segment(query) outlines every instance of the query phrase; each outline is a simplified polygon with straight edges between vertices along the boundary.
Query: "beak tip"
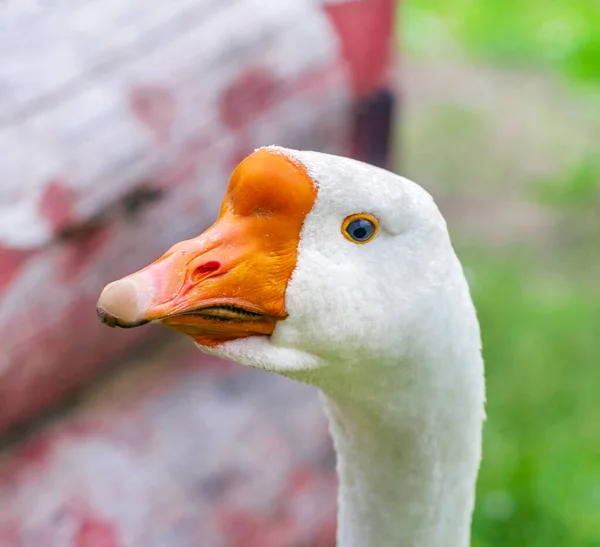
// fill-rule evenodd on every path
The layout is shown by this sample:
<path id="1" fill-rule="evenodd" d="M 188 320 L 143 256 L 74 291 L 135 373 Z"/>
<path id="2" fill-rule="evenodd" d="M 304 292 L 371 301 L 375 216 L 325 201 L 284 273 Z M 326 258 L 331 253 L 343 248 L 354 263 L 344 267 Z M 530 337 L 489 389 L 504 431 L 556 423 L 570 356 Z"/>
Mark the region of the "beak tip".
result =
<path id="1" fill-rule="evenodd" d="M 97 315 L 100 321 L 110 327 L 121 326 L 125 327 L 142 324 L 147 322 L 142 316 L 140 312 L 139 292 L 136 283 L 132 280 L 127 278 L 108 284 L 101 293 L 96 308 Z"/>
<path id="2" fill-rule="evenodd" d="M 96 309 L 97 317 L 99 318 L 100 322 L 112 328 L 116 327 L 117 323 L 116 318 L 111 315 L 105 310 L 97 305 Z"/>

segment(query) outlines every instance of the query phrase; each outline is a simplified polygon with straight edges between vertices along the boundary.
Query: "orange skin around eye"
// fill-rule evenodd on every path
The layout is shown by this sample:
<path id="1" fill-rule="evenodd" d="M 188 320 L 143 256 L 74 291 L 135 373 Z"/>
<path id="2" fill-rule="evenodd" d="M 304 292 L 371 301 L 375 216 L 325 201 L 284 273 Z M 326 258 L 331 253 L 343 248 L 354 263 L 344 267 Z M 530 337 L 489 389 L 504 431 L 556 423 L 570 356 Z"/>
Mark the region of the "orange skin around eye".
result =
<path id="1" fill-rule="evenodd" d="M 135 294 L 150 295 L 147 299 L 137 296 L 124 313 L 109 298 L 100 297 L 98 305 L 99 315 L 107 322 L 126 327 L 156 321 L 191 336 L 202 345 L 214 346 L 226 341 L 258 334 L 271 335 L 278 320 L 286 319 L 285 290 L 296 265 L 300 232 L 305 218 L 314 205 L 317 189 L 304 167 L 283 154 L 270 149 L 260 149 L 243 160 L 233 172 L 216 222 L 198 237 L 176 244 L 162 257 L 139 272 L 108 286 L 105 290 L 128 279 L 135 287 Z"/>

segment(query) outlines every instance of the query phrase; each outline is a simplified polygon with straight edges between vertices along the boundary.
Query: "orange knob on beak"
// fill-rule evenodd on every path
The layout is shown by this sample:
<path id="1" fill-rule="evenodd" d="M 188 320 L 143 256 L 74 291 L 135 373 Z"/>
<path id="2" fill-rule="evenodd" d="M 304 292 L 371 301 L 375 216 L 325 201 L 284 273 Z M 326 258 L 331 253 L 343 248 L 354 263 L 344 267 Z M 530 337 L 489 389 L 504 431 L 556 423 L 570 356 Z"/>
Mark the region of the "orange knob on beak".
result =
<path id="1" fill-rule="evenodd" d="M 132 327 L 155 321 L 189 335 L 202 345 L 217 345 L 225 341 L 255 335 L 271 335 L 278 320 L 286 319 L 285 290 L 296 265 L 298 244 L 303 223 L 316 198 L 316 187 L 304 168 L 280 152 L 270 149 L 261 149 L 249 156 L 238 165 L 231 178 L 217 221 L 206 231 L 196 238 L 176 244 L 164 256 L 140 271 L 107 285 L 98 300 L 97 309 L 99 318 L 109 326 Z"/>

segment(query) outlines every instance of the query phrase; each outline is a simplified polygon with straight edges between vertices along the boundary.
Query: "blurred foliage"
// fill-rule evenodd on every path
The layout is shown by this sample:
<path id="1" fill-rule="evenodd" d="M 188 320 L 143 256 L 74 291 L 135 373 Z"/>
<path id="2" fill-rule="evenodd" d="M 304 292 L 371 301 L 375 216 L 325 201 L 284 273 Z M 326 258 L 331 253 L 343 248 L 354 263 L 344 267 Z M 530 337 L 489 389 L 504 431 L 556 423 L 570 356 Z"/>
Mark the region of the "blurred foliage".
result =
<path id="1" fill-rule="evenodd" d="M 542 203 L 563 209 L 567 207 L 579 207 L 587 208 L 592 207 L 596 212 L 600 204 L 600 157 L 595 157 L 584 159 L 566 173 L 562 173 L 555 177 L 540 182 L 537 186 L 537 197 Z"/>
<path id="2" fill-rule="evenodd" d="M 528 252 L 509 256 L 465 256 L 465 262 L 474 272 L 473 293 L 481 322 L 488 388 L 487 420 L 484 439 L 484 459 L 478 485 L 478 496 L 474 522 L 473 546 L 582 547 L 600 547 L 600 422 L 598 418 L 600 314 L 600 293 L 582 282 L 572 283 L 558 275 L 550 280 Z"/>
<path id="3" fill-rule="evenodd" d="M 532 200 L 553 219 L 552 227 L 541 239 L 528 241 L 525 237 L 504 247 L 454 238 L 468 272 L 481 323 L 488 395 L 483 458 L 473 525 L 473 547 L 600 547 L 600 282 L 600 159 L 588 127 L 580 126 L 578 134 L 591 136 L 587 149 L 584 137 L 580 156 L 569 156 L 568 167 L 541 179 L 528 180 L 527 150 L 537 150 L 527 139 L 548 142 L 544 126 L 515 139 L 526 153 L 512 156 L 505 180 L 520 180 L 508 188 L 513 199 Z M 600 80 L 600 2 L 595 0 L 485 0 L 406 0 L 399 14 L 402 49 L 417 58 L 464 59 L 521 73 L 530 68 L 543 79 L 555 76 L 574 85 L 564 99 L 583 111 L 598 102 L 580 103 L 577 88 L 586 83 L 597 97 Z M 447 120 L 434 116 L 437 103 L 432 103 L 427 114 L 409 118 L 409 138 L 419 137 L 418 143 L 403 141 L 403 152 L 416 177 L 429 174 L 443 183 L 443 192 L 455 202 L 483 191 L 501 201 L 504 193 L 485 172 L 501 170 L 507 162 L 501 145 L 490 137 L 506 113 L 492 110 L 484 114 L 490 131 L 480 131 L 471 116 L 453 115 L 450 133 Z M 553 126 L 552 140 L 559 143 L 574 134 Z M 553 117 L 552 102 L 548 100 L 547 117 Z M 456 77 L 469 78 L 464 70 Z M 456 114 L 464 105 L 451 110 Z"/>
<path id="4" fill-rule="evenodd" d="M 568 77 L 587 82 L 600 83 L 600 2 L 593 0 L 487 0 L 483 1 L 463 0 L 407 0 L 401 11 L 404 41 L 410 49 L 427 49 L 448 39 L 463 45 L 466 51 L 487 59 L 506 63 L 512 66 L 541 66 L 557 70 Z"/>

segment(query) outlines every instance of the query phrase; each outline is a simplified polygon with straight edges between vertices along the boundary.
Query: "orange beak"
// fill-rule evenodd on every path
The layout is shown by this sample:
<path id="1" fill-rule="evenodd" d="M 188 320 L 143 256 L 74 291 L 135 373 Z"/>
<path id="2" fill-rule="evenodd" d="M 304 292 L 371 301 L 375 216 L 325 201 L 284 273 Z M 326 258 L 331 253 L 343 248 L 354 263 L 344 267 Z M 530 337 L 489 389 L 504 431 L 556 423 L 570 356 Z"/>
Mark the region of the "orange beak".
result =
<path id="1" fill-rule="evenodd" d="M 271 335 L 277 322 L 286 318 L 285 291 L 296 264 L 298 244 L 302 225 L 316 198 L 316 188 L 304 168 L 283 154 L 267 149 L 261 149 L 243 160 L 232 175 L 219 217 L 213 226 L 196 238 L 178 243 L 159 259 L 145 268 L 105 287 L 96 305 L 99 319 L 110 326 L 133 327 L 156 320 L 189 336 L 202 345 L 214 346 L 226 341 L 256 335 Z"/>

